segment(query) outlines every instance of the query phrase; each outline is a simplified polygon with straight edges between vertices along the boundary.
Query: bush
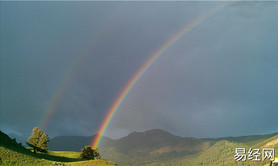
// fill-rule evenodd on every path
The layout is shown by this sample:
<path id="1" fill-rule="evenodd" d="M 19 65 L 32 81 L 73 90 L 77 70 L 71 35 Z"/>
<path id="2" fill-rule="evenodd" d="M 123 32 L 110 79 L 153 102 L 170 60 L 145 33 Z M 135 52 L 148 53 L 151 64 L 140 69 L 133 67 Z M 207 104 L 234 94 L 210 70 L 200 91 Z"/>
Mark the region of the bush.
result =
<path id="1" fill-rule="evenodd" d="M 85 147 L 84 149 L 80 149 L 82 150 L 81 154 L 81 158 L 84 159 L 90 160 L 99 159 L 100 157 L 99 151 L 98 148 L 94 149 L 91 148 L 91 146 L 85 146 Z"/>

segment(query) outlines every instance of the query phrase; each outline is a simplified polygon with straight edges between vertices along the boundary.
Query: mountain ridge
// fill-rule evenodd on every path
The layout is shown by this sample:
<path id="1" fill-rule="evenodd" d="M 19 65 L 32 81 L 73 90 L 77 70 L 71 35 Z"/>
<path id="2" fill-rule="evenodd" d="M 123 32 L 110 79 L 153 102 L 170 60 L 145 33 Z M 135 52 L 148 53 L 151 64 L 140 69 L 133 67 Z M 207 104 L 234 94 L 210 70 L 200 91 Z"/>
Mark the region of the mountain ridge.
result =
<path id="1" fill-rule="evenodd" d="M 233 155 L 234 157 L 235 148 L 242 147 L 251 148 L 249 147 L 257 148 L 261 148 L 271 144 L 271 145 L 278 148 L 278 133 L 259 135 L 254 135 L 234 137 L 206 138 L 184 137 L 174 135 L 161 129 L 154 129 L 141 132 L 132 132 L 126 136 L 118 139 L 111 139 L 107 137 L 102 138 L 101 146 L 99 147 L 101 156 L 111 161 L 124 165 L 160 165 L 163 163 L 167 165 L 198 165 L 204 163 L 207 165 L 214 163 L 218 165 L 225 163 L 229 165 L 234 163 Z M 75 141 L 66 141 L 61 141 L 60 143 L 66 145 L 63 147 L 70 148 L 74 142 L 79 142 L 79 146 L 81 146 L 80 142 L 82 142 L 83 137 L 75 137 Z M 91 137 L 87 137 L 87 143 L 90 142 L 95 138 L 92 135 Z M 85 146 L 86 142 L 83 142 L 82 147 L 75 147 L 76 151 Z M 71 140 L 67 138 L 67 135 L 59 138 Z M 56 139 L 51 139 L 49 143 L 54 143 Z M 216 155 L 222 156 L 219 159 Z M 208 162 L 205 158 L 209 158 Z M 249 160 L 246 164 L 250 164 Z"/>
<path id="2" fill-rule="evenodd" d="M 113 139 L 105 136 L 102 136 L 102 144 L 107 144 L 103 146 L 108 146 L 112 143 L 120 143 L 125 142 L 130 139 L 139 139 L 136 137 L 150 137 L 152 138 L 151 142 L 156 141 L 157 137 L 162 138 L 164 142 L 165 141 L 170 141 L 182 139 L 200 140 L 205 141 L 209 141 L 213 142 L 225 140 L 230 141 L 242 143 L 248 142 L 255 143 L 261 139 L 265 139 L 278 135 L 278 132 L 267 134 L 258 135 L 260 134 L 253 135 L 237 136 L 220 137 L 214 138 L 207 138 L 189 137 L 185 137 L 179 136 L 172 134 L 169 132 L 162 129 L 150 129 L 152 130 L 148 130 L 141 132 L 133 131 L 127 135 L 117 139 Z M 95 134 L 91 136 L 78 136 L 70 135 L 72 136 L 67 135 L 63 136 L 58 136 L 51 138 L 49 143 L 50 149 L 55 148 L 53 144 L 51 143 L 55 142 L 60 139 L 66 139 L 70 138 L 79 139 L 85 140 L 86 144 L 86 145 L 90 145 L 93 140 L 94 137 L 99 134 Z"/>

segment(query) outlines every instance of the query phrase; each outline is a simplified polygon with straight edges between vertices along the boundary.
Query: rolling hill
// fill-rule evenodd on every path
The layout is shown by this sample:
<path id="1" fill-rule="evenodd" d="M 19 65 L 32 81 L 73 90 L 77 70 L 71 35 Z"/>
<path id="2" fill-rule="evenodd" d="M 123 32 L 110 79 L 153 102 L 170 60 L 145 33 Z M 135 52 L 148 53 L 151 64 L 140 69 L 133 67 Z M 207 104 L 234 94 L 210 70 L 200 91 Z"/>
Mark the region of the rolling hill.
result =
<path id="1" fill-rule="evenodd" d="M 11 139 L 8 135 L 0 131 L 0 165 L 10 165 L 35 166 L 42 165 L 46 166 L 61 165 L 68 166 L 66 165 L 77 166 L 112 166 L 118 165 L 117 164 L 110 162 L 103 159 L 91 160 L 85 160 L 80 158 L 80 152 L 62 151 L 48 151 L 48 153 L 38 153 L 34 154 L 30 149 L 27 149 L 20 144 L 15 141 L 15 139 Z"/>
<path id="2" fill-rule="evenodd" d="M 257 162 L 251 160 L 246 162 L 236 163 L 234 159 L 235 151 L 236 148 L 244 147 L 248 150 L 250 148 L 259 148 L 270 147 L 278 149 L 278 133 L 262 135 L 255 135 L 235 137 L 209 138 L 204 138 L 182 137 L 174 135 L 166 131 L 157 129 L 141 132 L 134 132 L 125 137 L 115 140 L 105 137 L 100 148 L 101 156 L 109 160 L 120 164 L 121 165 L 168 165 L 181 165 L 179 166 L 190 165 L 234 165 L 238 164 L 245 165 L 263 165 L 269 162 L 268 160 Z M 58 150 L 77 150 L 81 149 L 85 144 L 89 144 L 93 137 L 83 137 L 66 136 L 62 137 L 58 137 L 51 139 L 52 145 L 62 144 L 55 147 Z M 71 142 L 77 142 L 74 146 Z"/>

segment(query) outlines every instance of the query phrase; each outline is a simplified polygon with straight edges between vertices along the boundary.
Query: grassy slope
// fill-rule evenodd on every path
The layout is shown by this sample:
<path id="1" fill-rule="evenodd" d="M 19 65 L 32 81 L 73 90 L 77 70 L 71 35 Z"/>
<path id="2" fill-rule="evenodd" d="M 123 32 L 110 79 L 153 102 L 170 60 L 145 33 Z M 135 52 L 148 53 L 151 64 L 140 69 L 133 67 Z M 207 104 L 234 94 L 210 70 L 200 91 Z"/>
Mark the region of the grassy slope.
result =
<path id="1" fill-rule="evenodd" d="M 70 152 L 50 151 L 49 154 L 31 154 L 19 152 L 0 146 L 0 156 L 1 160 L 0 165 L 18 165 L 27 166 L 25 165 L 32 166 L 42 165 L 49 166 L 57 165 L 74 166 L 82 166 L 80 165 L 89 166 L 114 166 L 117 165 L 109 161 L 103 160 L 105 159 L 93 160 L 88 160 L 90 161 L 78 159 L 80 154 L 79 152 Z"/>
<path id="2" fill-rule="evenodd" d="M 270 138 L 268 137 L 264 137 L 266 138 L 261 137 L 260 139 L 255 141 L 253 140 L 249 142 L 248 141 L 244 141 L 244 143 L 240 142 L 232 142 L 224 140 L 222 141 L 217 142 L 212 146 L 203 152 L 197 155 L 188 157 L 181 160 L 182 161 L 177 161 L 173 160 L 166 162 L 165 165 L 176 165 L 174 166 L 183 165 L 191 166 L 198 165 L 211 165 L 215 166 L 230 165 L 254 166 L 256 166 L 268 165 L 270 162 L 270 160 L 260 161 L 246 160 L 244 163 L 243 161 L 237 162 L 234 160 L 235 150 L 237 148 L 245 148 L 246 150 L 246 154 L 248 154 L 248 152 L 249 148 L 262 150 L 265 146 L 268 143 L 275 140 L 278 140 L 278 135 L 277 135 Z M 274 148 L 276 152 L 278 148 L 278 144 L 277 144 L 270 147 L 268 148 Z M 156 164 L 153 163 L 149 165 L 162 165 L 164 164 L 154 163 Z"/>
<path id="3" fill-rule="evenodd" d="M 30 149 L 27 149 L 22 146 L 16 142 L 17 141 L 11 139 L 5 134 L 0 131 L 0 165 L 18 165 L 27 166 L 25 165 L 32 166 L 44 165 L 46 166 L 55 165 L 82 166 L 80 165 L 89 166 L 112 166 L 117 165 L 109 161 L 103 160 L 105 159 L 91 160 L 83 160 L 79 158 L 80 154 L 80 152 L 58 151 L 49 151 L 47 154 L 41 153 L 34 154 Z"/>

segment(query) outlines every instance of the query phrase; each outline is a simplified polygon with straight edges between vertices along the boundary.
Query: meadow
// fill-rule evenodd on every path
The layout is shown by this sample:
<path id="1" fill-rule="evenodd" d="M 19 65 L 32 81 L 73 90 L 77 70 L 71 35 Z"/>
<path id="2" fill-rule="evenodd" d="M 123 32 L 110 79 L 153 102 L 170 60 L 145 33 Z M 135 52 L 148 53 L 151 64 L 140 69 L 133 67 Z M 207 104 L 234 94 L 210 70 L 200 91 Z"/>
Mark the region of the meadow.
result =
<path id="1" fill-rule="evenodd" d="M 118 165 L 109 161 L 103 160 L 105 159 L 88 160 L 84 160 L 79 158 L 80 154 L 80 152 L 60 151 L 50 151 L 49 150 L 47 154 L 40 153 L 34 154 L 28 148 L 26 151 L 20 150 L 18 151 L 14 150 L 4 147 L 0 146 L 0 159 L 1 157 L 0 165 L 18 165 L 27 166 L 25 165 L 32 166 L 44 165 L 47 166 L 59 165 L 68 166 L 90 166 L 107 166 L 113 166 Z"/>
<path id="2" fill-rule="evenodd" d="M 41 152 L 36 153 L 36 154 L 32 152 L 31 148 L 26 148 L 16 142 L 16 140 L 10 138 L 5 134 L 0 131 L 0 165 L 8 165 L 27 166 L 25 165 L 32 166 L 42 166 L 40 165 L 49 166 L 57 165 L 66 166 L 105 166 L 113 166 L 118 165 L 104 159 L 86 160 L 80 158 L 80 156 L 81 152 L 63 151 L 49 151 L 46 153 L 39 153 Z"/>

